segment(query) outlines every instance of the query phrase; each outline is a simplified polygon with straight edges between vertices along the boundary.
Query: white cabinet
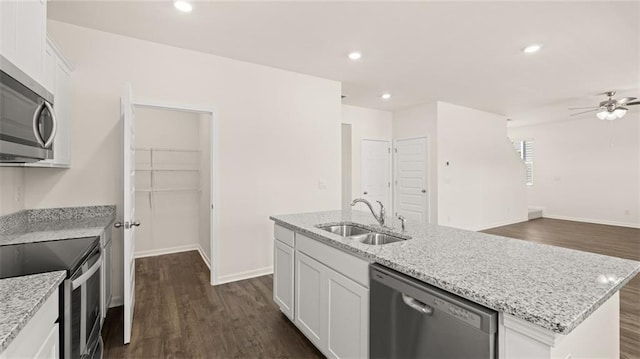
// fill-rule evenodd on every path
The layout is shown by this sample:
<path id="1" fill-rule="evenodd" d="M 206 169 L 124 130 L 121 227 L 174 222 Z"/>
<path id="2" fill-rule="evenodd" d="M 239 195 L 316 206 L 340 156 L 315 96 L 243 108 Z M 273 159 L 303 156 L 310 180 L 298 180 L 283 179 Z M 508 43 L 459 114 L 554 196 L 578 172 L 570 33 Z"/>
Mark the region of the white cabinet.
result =
<path id="1" fill-rule="evenodd" d="M 328 298 L 327 313 L 327 353 L 329 357 L 342 358 L 368 358 L 369 328 L 369 291 L 360 285 L 335 271 L 329 270 L 327 274 L 327 294 Z"/>
<path id="2" fill-rule="evenodd" d="M 71 82 L 71 66 L 66 60 L 51 40 L 48 40 L 45 52 L 44 65 L 43 67 L 46 71 L 44 85 L 54 96 L 54 105 L 53 103 L 57 126 L 57 130 L 53 145 L 54 158 L 25 165 L 29 167 L 57 167 L 66 168 L 70 167 L 71 161 L 71 133 L 72 119 Z"/>
<path id="3" fill-rule="evenodd" d="M 46 38 L 46 0 L 2 0 L 0 4 L 0 53 L 30 77 L 41 84 L 44 84 L 43 66 Z"/>
<path id="4" fill-rule="evenodd" d="M 326 346 L 326 317 L 327 313 L 326 306 L 326 280 L 328 268 L 310 257 L 300 252 L 296 252 L 296 268 L 295 272 L 296 276 L 295 287 L 296 296 L 295 317 L 294 322 L 313 344 L 322 351 Z"/>
<path id="5" fill-rule="evenodd" d="M 273 298 L 276 303 L 284 314 L 292 320 L 294 319 L 294 249 L 281 241 L 275 239 L 274 246 L 274 266 L 273 289 Z"/>
<path id="6" fill-rule="evenodd" d="M 112 273 L 111 269 L 112 253 L 112 234 L 111 229 L 109 226 L 101 236 L 101 244 L 103 252 L 101 271 L 101 303 L 102 317 L 101 321 L 103 322 L 106 317 L 112 296 Z"/>
<path id="7" fill-rule="evenodd" d="M 293 232 L 276 224 L 274 247 L 274 300 L 285 314 L 289 317 L 303 334 L 326 356 L 332 358 L 360 358 L 368 356 L 369 336 L 369 312 L 368 261 L 362 259 L 301 234 Z M 290 289 L 295 294 L 292 306 L 288 305 Z M 293 307 L 293 317 L 286 312 Z M 291 260 L 295 262 L 294 270 L 292 275 Z"/>
<path id="8" fill-rule="evenodd" d="M 59 335 L 59 324 L 56 322 L 59 316 L 59 295 L 58 291 L 54 291 L 41 307 L 13 340 L 9 346 L 0 354 L 0 359 L 21 358 L 60 358 Z"/>

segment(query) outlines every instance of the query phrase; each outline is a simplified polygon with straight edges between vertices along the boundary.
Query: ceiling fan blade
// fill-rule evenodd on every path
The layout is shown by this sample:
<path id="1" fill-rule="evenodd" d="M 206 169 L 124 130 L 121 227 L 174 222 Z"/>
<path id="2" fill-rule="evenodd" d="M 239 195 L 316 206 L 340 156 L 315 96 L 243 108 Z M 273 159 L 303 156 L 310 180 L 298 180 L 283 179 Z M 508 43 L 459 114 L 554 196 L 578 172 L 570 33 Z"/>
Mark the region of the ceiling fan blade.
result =
<path id="1" fill-rule="evenodd" d="M 589 110 L 576 113 L 571 114 L 570 116 L 574 116 L 584 114 L 586 113 L 598 111 L 601 108 L 597 108 Z"/>
<path id="2" fill-rule="evenodd" d="M 624 104 L 631 101 L 638 99 L 634 97 L 626 97 L 624 98 L 618 99 L 617 102 L 619 104 Z"/>
<path id="3" fill-rule="evenodd" d="M 640 101 L 635 101 L 627 103 L 624 105 L 627 106 L 640 105 Z"/>
<path id="4" fill-rule="evenodd" d="M 588 109 L 597 109 L 597 107 L 591 106 L 587 107 L 582 107 L 574 108 L 570 108 L 567 110 L 573 110 Z"/>

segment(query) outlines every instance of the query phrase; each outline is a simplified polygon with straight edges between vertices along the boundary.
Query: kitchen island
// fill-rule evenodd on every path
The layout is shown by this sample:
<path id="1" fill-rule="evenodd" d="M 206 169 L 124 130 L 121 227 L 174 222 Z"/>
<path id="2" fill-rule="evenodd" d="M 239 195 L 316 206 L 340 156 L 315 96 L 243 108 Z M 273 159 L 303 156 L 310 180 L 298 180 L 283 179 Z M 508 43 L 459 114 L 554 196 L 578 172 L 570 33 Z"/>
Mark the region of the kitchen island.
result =
<path id="1" fill-rule="evenodd" d="M 350 223 L 380 230 L 371 214 L 358 211 L 332 211 L 325 212 L 271 216 L 276 223 L 276 240 L 279 227 L 292 230 L 294 237 L 292 256 L 298 256 L 297 237 L 308 238 L 371 263 L 378 263 L 401 273 L 499 312 L 498 351 L 500 357 L 576 357 L 590 355 L 604 357 L 619 357 L 619 303 L 618 290 L 640 271 L 640 263 L 633 261 L 435 225 L 415 226 L 408 222 L 405 235 L 412 239 L 381 245 L 369 245 L 325 231 L 316 226 L 334 223 Z M 294 274 L 293 291 L 297 282 Z"/>

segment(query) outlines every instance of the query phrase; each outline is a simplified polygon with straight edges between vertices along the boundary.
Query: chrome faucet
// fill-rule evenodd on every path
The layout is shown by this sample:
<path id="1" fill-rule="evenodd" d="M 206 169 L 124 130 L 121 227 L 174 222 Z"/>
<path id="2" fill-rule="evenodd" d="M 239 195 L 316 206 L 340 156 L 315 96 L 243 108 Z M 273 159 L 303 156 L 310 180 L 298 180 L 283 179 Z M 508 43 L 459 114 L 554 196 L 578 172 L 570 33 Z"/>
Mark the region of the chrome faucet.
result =
<path id="1" fill-rule="evenodd" d="M 371 203 L 365 199 L 361 198 L 357 198 L 352 201 L 351 206 L 355 206 L 355 204 L 360 203 L 358 202 L 363 203 L 367 205 L 371 212 L 374 217 L 379 224 L 384 227 L 385 225 L 386 212 L 382 202 L 378 201 L 376 201 L 380 206 L 380 211 L 379 215 L 376 215 Z"/>

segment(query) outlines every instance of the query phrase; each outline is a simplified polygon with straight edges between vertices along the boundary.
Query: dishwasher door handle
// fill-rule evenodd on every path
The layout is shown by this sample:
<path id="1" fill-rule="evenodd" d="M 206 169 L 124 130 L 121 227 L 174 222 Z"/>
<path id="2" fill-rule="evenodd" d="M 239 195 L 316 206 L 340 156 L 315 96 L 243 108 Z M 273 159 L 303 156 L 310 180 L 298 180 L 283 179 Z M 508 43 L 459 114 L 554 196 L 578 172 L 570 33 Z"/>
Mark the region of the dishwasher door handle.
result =
<path id="1" fill-rule="evenodd" d="M 402 298 L 404 303 L 413 309 L 425 315 L 430 316 L 433 314 L 433 308 L 430 306 L 414 298 L 403 293 L 402 294 Z"/>

